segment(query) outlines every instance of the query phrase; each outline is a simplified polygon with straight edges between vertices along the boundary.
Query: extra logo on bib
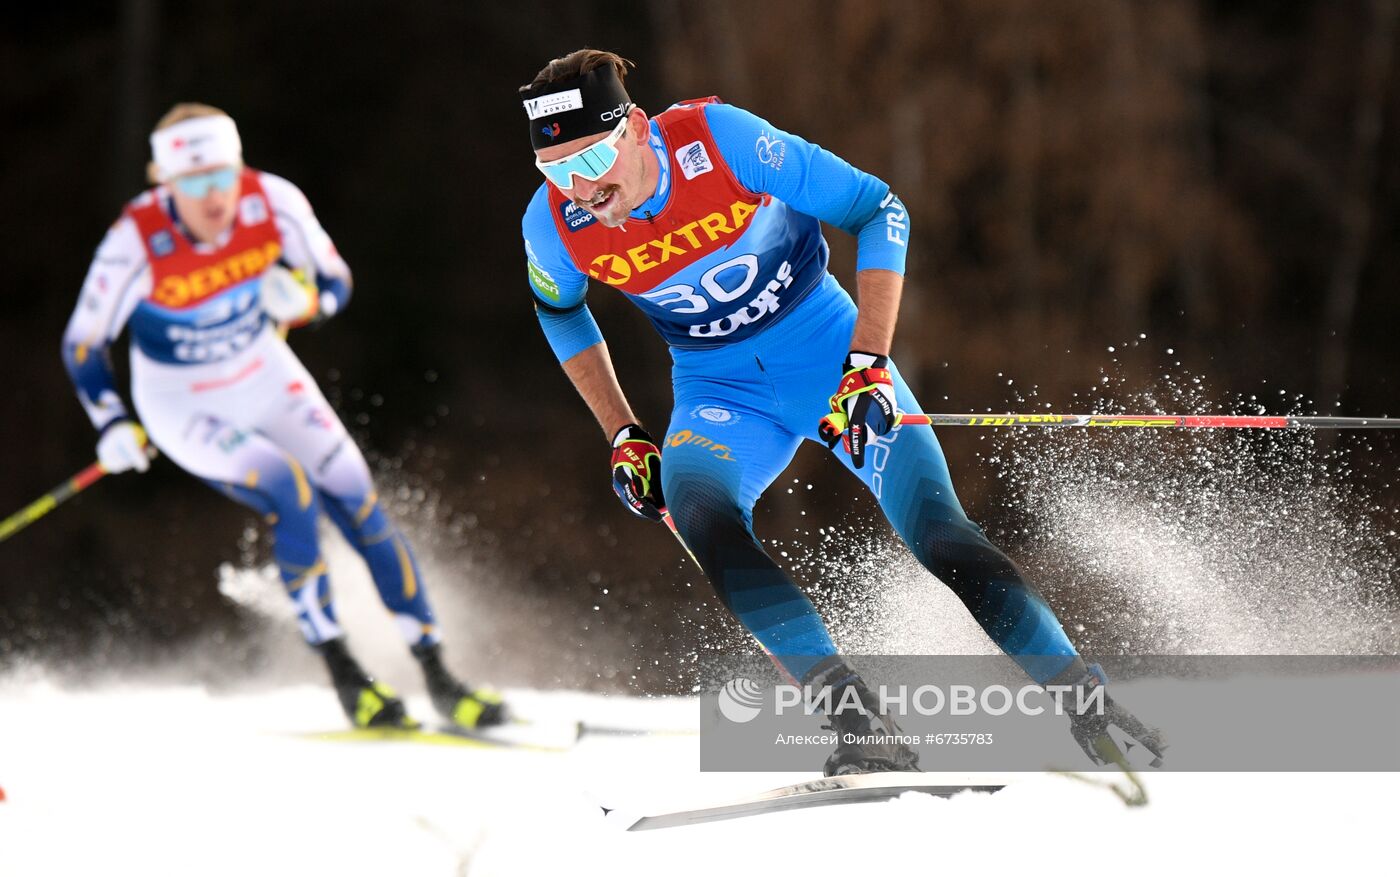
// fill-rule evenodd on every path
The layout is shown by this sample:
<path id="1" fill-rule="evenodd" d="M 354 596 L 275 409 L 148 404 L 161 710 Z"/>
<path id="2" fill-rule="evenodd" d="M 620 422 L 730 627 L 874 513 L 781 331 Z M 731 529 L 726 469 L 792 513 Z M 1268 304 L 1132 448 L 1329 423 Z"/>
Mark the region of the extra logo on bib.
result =
<path id="1" fill-rule="evenodd" d="M 691 180 L 698 176 L 712 171 L 714 167 L 702 141 L 698 140 L 679 148 L 675 152 L 675 157 L 685 179 Z"/>

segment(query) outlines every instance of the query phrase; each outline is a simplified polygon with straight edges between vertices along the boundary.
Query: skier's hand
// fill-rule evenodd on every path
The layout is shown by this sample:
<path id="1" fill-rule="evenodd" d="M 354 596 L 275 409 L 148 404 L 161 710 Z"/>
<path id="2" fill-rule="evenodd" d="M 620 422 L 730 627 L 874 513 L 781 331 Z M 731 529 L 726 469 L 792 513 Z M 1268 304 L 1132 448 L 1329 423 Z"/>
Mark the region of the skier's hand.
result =
<path id="1" fill-rule="evenodd" d="M 300 327 L 314 321 L 320 310 L 320 295 L 315 285 L 307 281 L 305 273 L 299 270 L 294 272 L 280 265 L 274 265 L 263 276 L 259 286 L 262 308 L 273 320 L 290 328 Z"/>
<path id="2" fill-rule="evenodd" d="M 847 355 L 843 368 L 843 376 L 837 392 L 830 399 L 831 412 L 819 423 L 819 434 L 831 449 L 841 440 L 856 469 L 863 466 L 869 434 L 884 435 L 894 428 L 896 417 L 895 394 L 887 356 L 852 351 Z"/>
<path id="3" fill-rule="evenodd" d="M 638 425 L 632 424 L 622 428 L 613 438 L 611 464 L 614 490 L 630 512 L 656 522 L 662 519 L 661 510 L 665 505 L 662 493 L 660 475 L 661 451 L 652 438 Z"/>
<path id="4" fill-rule="evenodd" d="M 97 446 L 98 459 L 105 472 L 113 474 L 133 469 L 143 473 L 149 469 L 150 461 L 146 451 L 147 438 L 140 426 L 124 418 L 119 418 L 106 426 L 99 438 Z"/>

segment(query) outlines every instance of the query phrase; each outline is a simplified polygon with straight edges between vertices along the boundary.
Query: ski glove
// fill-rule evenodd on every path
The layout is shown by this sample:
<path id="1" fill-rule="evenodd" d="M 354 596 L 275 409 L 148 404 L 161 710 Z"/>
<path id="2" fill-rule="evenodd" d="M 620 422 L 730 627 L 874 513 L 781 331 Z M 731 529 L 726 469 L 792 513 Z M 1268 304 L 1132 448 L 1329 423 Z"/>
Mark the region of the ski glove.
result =
<path id="1" fill-rule="evenodd" d="M 147 440 L 144 430 L 140 426 L 125 418 L 119 418 L 106 426 L 100 436 L 97 446 L 98 460 L 104 471 L 110 475 L 133 469 L 144 473 L 150 467 L 150 461 L 145 448 Z"/>
<path id="2" fill-rule="evenodd" d="M 290 328 L 303 326 L 318 318 L 321 310 L 321 297 L 314 283 L 308 282 L 304 271 L 291 271 L 279 264 L 272 267 L 264 275 L 259 285 L 262 308 L 273 320 Z"/>
<path id="3" fill-rule="evenodd" d="M 653 440 L 639 425 L 631 424 L 618 431 L 612 442 L 613 451 L 611 461 L 614 491 L 632 513 L 653 521 L 660 521 L 665 504 L 662 495 L 660 476 L 661 451 Z"/>
<path id="4" fill-rule="evenodd" d="M 833 449 L 838 441 L 843 442 L 855 468 L 863 468 L 866 448 L 870 434 L 883 435 L 891 431 L 896 421 L 895 394 L 887 356 L 852 351 L 847 355 L 843 368 L 844 373 L 837 393 L 830 398 L 831 412 L 819 423 L 819 435 Z"/>

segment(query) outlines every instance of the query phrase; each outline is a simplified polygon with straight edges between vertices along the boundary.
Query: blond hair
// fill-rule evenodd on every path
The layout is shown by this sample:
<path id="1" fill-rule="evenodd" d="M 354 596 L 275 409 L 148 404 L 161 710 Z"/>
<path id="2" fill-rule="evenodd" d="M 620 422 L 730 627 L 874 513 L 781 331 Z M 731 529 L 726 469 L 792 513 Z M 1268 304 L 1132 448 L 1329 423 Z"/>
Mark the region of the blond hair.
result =
<path id="1" fill-rule="evenodd" d="M 197 102 L 182 102 L 174 105 L 158 120 L 151 133 L 163 130 L 181 122 L 194 118 L 216 116 L 229 116 L 226 112 L 214 106 Z M 149 182 L 157 185 L 160 181 L 159 172 L 154 162 L 148 162 L 147 174 Z"/>

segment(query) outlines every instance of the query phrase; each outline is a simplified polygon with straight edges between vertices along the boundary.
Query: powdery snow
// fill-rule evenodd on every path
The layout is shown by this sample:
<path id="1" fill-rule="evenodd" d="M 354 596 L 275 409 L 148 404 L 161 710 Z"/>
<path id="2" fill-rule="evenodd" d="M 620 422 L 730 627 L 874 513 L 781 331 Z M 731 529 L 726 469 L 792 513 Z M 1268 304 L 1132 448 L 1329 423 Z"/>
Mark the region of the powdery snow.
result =
<path id="1" fill-rule="evenodd" d="M 1393 813 L 1393 774 L 1161 774 L 1149 778 L 1150 806 L 1129 811 L 1109 793 L 1055 776 L 1027 773 L 995 796 L 965 793 L 948 800 L 910 793 L 895 801 L 808 810 L 651 832 L 624 832 L 626 812 L 604 817 L 601 804 L 637 815 L 665 800 L 713 803 L 808 777 L 791 774 L 698 774 L 697 738 L 684 732 L 640 738 L 597 737 L 564 754 L 398 743 L 346 743 L 304 739 L 298 733 L 342 728 L 343 720 L 328 688 L 308 685 L 217 697 L 189 686 L 61 689 L 41 679 L 11 679 L 0 686 L 0 874 L 325 875 L 718 874 L 869 869 L 885 873 L 1179 874 L 1184 873 L 1352 873 L 1394 862 L 1387 848 Z M 509 692 L 533 716 L 682 731 L 696 722 L 694 701 L 611 698 L 565 693 Z M 426 702 L 410 700 L 420 715 L 428 715 Z"/>

